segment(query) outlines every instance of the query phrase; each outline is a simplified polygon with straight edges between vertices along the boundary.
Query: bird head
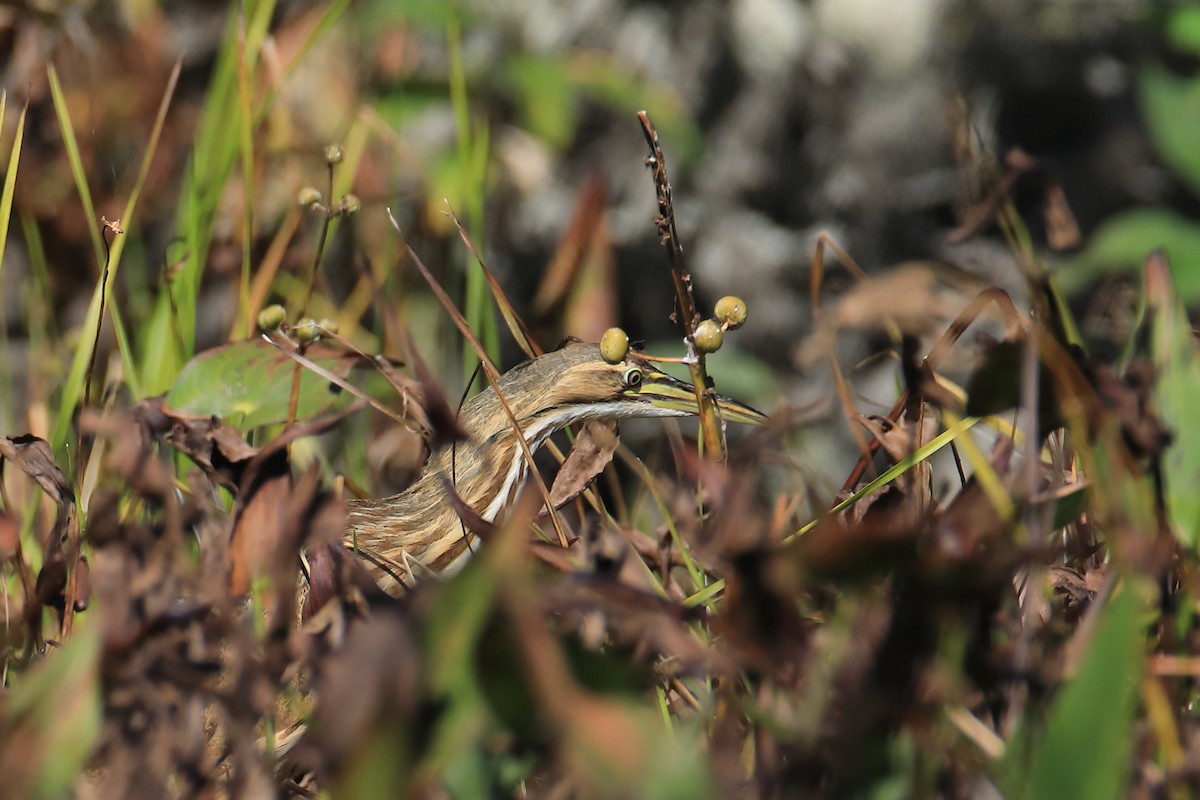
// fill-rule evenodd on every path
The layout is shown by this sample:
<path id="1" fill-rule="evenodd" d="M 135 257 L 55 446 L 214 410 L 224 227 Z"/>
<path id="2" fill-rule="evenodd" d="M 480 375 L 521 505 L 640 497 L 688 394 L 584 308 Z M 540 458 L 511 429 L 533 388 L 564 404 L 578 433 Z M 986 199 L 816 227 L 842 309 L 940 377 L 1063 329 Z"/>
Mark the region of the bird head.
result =
<path id="1" fill-rule="evenodd" d="M 612 363 L 602 358 L 597 344 L 571 342 L 560 348 L 520 365 L 501 376 L 498 386 L 529 439 L 539 439 L 570 424 L 595 419 L 616 419 L 642 417 L 677 417 L 698 415 L 699 411 L 693 386 L 664 373 L 651 362 L 631 351 L 620 361 Z M 484 439 L 503 432 L 510 424 L 490 389 L 475 397 L 463 415 L 469 429 L 476 421 L 481 424 L 470 433 Z M 720 414 L 725 421 L 759 424 L 768 419 L 760 411 L 719 394 L 715 399 Z M 481 413 L 484 405 L 495 403 L 497 413 Z"/>

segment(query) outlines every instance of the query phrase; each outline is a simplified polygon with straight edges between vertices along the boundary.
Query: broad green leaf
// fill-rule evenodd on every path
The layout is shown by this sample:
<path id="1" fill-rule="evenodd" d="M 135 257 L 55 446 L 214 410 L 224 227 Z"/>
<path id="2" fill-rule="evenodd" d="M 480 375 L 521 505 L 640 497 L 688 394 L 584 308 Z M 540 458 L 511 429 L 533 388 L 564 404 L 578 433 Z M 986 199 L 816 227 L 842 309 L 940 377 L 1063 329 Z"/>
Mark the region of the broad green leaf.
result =
<path id="1" fill-rule="evenodd" d="M 1200 80 L 1187 76 L 1177 76 L 1161 66 L 1150 66 L 1141 71 L 1139 83 L 1141 104 L 1150 134 L 1161 157 L 1188 182 L 1194 192 L 1200 194 L 1200 148 L 1196 147 L 1197 133 L 1200 129 Z"/>
<path id="2" fill-rule="evenodd" d="M 1086 509 L 1090 493 L 1088 486 L 1080 486 L 1057 498 L 1054 504 L 1054 511 L 1051 526 L 1055 531 L 1075 522 Z"/>
<path id="3" fill-rule="evenodd" d="M 523 124 L 529 132 L 541 139 L 554 150 L 560 152 L 568 146 L 575 136 L 575 103 L 577 90 L 572 84 L 562 64 L 557 59 L 532 56 L 514 56 L 507 61 L 508 78 L 514 85 L 516 98 L 520 105 Z"/>
<path id="4" fill-rule="evenodd" d="M 1200 55 L 1200 6 L 1188 5 L 1176 9 L 1169 19 L 1165 30 L 1170 45 L 1176 49 L 1187 51 L 1193 54 Z"/>
<path id="5" fill-rule="evenodd" d="M 1156 249 L 1164 250 L 1173 263 L 1185 268 L 1176 270 L 1177 291 L 1186 304 L 1200 297 L 1200 269 L 1193 268 L 1200 263 L 1200 223 L 1165 209 L 1137 209 L 1111 217 L 1093 234 L 1086 250 L 1061 264 L 1056 271 L 1056 280 L 1065 292 L 1074 291 L 1106 274 L 1137 269 L 1143 262 L 1147 254 Z"/>
<path id="6" fill-rule="evenodd" d="M 200 417 L 217 416 L 244 431 L 260 426 L 286 421 L 297 363 L 277 348 L 258 338 L 211 349 L 196 356 L 184 366 L 166 398 L 166 405 L 172 412 Z M 331 407 L 342 395 L 329 381 L 301 366 L 296 418 L 301 420 L 312 417 Z M 306 358 L 343 379 L 359 359 L 322 348 L 312 348 L 307 351 Z"/>
<path id="7" fill-rule="evenodd" d="M 1036 749 L 1031 767 L 1028 796 L 1034 800 L 1099 800 L 1126 796 L 1132 741 L 1131 732 L 1144 655 L 1141 615 L 1146 606 L 1141 584 L 1130 578 L 1121 584 L 1100 617 L 1095 637 L 1076 677 L 1062 690 L 1050 713 L 1041 746 Z"/>

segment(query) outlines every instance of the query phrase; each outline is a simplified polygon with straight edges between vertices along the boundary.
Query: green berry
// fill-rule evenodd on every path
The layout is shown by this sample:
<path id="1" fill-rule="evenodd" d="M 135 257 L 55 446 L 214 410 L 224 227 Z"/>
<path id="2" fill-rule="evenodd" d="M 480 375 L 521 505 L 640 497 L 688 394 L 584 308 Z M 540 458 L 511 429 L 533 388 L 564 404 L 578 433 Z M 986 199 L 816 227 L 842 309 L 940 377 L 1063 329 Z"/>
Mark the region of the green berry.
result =
<path id="1" fill-rule="evenodd" d="M 714 317 L 728 329 L 733 330 L 739 328 L 746 322 L 748 314 L 747 304 L 738 296 L 724 296 L 717 301 L 714 311 Z"/>
<path id="2" fill-rule="evenodd" d="M 276 330 L 286 319 L 286 309 L 281 305 L 276 304 L 265 307 L 261 310 L 257 319 L 257 323 L 260 330 L 267 332 Z"/>
<path id="3" fill-rule="evenodd" d="M 310 318 L 305 318 L 296 323 L 291 329 L 292 333 L 297 340 L 302 343 L 310 343 L 315 341 L 320 338 L 321 332 L 316 322 Z"/>
<path id="4" fill-rule="evenodd" d="M 335 165 L 341 162 L 345 156 L 340 146 L 335 144 L 331 144 L 324 149 L 324 155 L 328 164 Z"/>
<path id="5" fill-rule="evenodd" d="M 358 212 L 361 207 L 361 202 L 357 196 L 351 193 L 343 196 L 340 200 L 338 206 L 339 211 L 346 215 L 352 215 Z"/>
<path id="6" fill-rule="evenodd" d="M 605 331 L 600 342 L 600 352 L 603 359 L 610 364 L 616 364 L 622 361 L 628 353 L 629 347 L 629 337 L 620 327 L 613 327 Z"/>
<path id="7" fill-rule="evenodd" d="M 714 319 L 705 319 L 698 324 L 693 334 L 693 339 L 697 351 L 704 354 L 716 352 L 723 345 L 723 333 L 719 324 Z"/>

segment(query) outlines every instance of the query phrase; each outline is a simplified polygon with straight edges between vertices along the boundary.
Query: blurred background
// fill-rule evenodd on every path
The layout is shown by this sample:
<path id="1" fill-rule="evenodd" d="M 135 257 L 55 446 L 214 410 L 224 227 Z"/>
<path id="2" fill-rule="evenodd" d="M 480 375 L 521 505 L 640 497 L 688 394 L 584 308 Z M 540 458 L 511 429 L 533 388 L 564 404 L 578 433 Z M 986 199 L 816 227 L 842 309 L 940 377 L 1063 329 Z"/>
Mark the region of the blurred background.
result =
<path id="1" fill-rule="evenodd" d="M 174 63 L 183 67 L 111 287 L 141 373 L 135 394 L 162 393 L 191 353 L 248 333 L 245 297 L 296 308 L 316 252 L 322 221 L 295 202 L 303 187 L 358 195 L 362 210 L 330 231 L 311 314 L 333 319 L 366 351 L 398 354 L 379 320 L 379 303 L 394 309 L 453 394 L 466 376 L 462 341 L 405 259 L 384 212 L 387 206 L 508 367 L 519 355 L 495 325 L 472 258 L 446 213 L 451 206 L 510 298 L 547 348 L 568 334 L 591 340 L 615 323 L 663 354 L 681 355 L 666 259 L 653 227 L 654 196 L 636 111 L 648 110 L 666 150 L 682 238 L 701 309 L 730 292 L 748 301 L 751 322 L 710 359 L 720 390 L 769 408 L 810 404 L 830 395 L 829 371 L 805 352 L 814 330 L 810 264 L 819 233 L 826 232 L 870 275 L 908 264 L 910 279 L 885 286 L 894 297 L 871 297 L 856 319 L 869 322 L 902 298 L 935 336 L 982 285 L 1000 285 L 1022 302 L 1023 266 L 984 213 L 990 186 L 1006 177 L 1036 252 L 1062 282 L 1097 353 L 1117 352 L 1132 312 L 1137 265 L 1152 247 L 1168 247 L 1185 298 L 1200 294 L 1200 145 L 1200 5 L 1132 0 L 778 0 L 443 2 L 439 0 L 251 3 L 244 14 L 248 74 L 222 83 L 221 43 L 239 32 L 238 4 L 160 0 L 30 2 L 0 5 L 0 49 L 8 105 L 0 150 L 7 159 L 27 103 L 11 230 L 0 276 L 4 339 L 1 428 L 38 431 L 67 368 L 60 342 L 76 341 L 104 261 L 91 220 L 120 218 L 130 194 Z M 886 408 L 895 396 L 896 369 L 870 363 L 884 338 L 868 324 L 847 324 L 832 345 L 867 410 Z M 827 306 L 846 296 L 858 279 L 827 256 L 820 296 Z M 112 384 L 120 377 L 112 325 L 106 322 L 100 362 Z M 163 320 L 194 294 L 194 340 Z M 330 184 L 323 149 L 333 142 L 346 152 Z M 68 112 L 80 163 L 73 167 L 59 116 Z M 55 111 L 48 64 L 61 82 L 61 110 Z M 85 177 L 95 215 L 81 201 L 80 174 Z M 251 143 L 253 164 L 238 158 L 239 140 Z M 237 115 L 239 91 L 254 112 Z"/>

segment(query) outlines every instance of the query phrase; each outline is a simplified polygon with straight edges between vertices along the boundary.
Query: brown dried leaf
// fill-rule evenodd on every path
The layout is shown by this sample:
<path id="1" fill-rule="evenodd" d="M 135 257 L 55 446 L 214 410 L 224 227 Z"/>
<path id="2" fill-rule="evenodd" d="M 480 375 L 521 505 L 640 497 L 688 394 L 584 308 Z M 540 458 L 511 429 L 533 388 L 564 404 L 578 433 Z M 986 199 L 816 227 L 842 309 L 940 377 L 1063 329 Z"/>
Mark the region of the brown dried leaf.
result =
<path id="1" fill-rule="evenodd" d="M 226 488 L 236 488 L 242 478 L 242 473 L 248 462 L 258 454 L 258 449 L 250 446 L 236 429 L 226 426 L 216 418 L 200 420 L 172 415 L 162 407 L 161 398 L 153 398 L 135 407 L 135 416 L 141 415 L 147 422 L 148 431 L 165 436 L 166 441 L 189 457 L 211 478 Z M 158 409 L 144 407 L 156 400 Z"/>
<path id="2" fill-rule="evenodd" d="M 13 437 L 0 437 L 0 470 L 4 460 L 10 460 L 19 466 L 23 472 L 38 483 L 56 503 L 73 502 L 73 493 L 62 471 L 55 461 L 51 449 L 46 441 L 30 434 Z"/>
<path id="3" fill-rule="evenodd" d="M 1047 178 L 1043 203 L 1043 213 L 1048 242 L 1051 248 L 1057 251 L 1062 251 L 1078 246 L 1082 240 L 1081 232 L 1067 202 L 1064 191 L 1056 180 Z"/>
<path id="4" fill-rule="evenodd" d="M 286 447 L 296 439 L 324 432 L 340 421 L 342 415 L 332 415 L 304 425 L 294 426 L 275 439 L 248 463 L 243 476 L 243 485 L 235 511 L 229 551 L 230 586 L 235 595 L 249 591 L 253 579 L 261 575 L 269 575 L 277 589 L 294 574 L 301 547 L 315 547 L 337 541 L 345 529 L 345 510 L 342 501 L 320 488 L 318 468 L 315 464 L 293 482 Z"/>
<path id="5" fill-rule="evenodd" d="M 114 444 L 108 458 L 108 464 L 115 474 L 127 481 L 134 490 L 143 496 L 164 500 L 174 497 L 174 473 L 164 460 L 156 456 L 146 427 L 138 423 L 134 415 L 122 412 L 102 414 L 92 409 L 83 409 L 80 420 L 80 427 L 85 433 L 109 439 Z"/>
<path id="6" fill-rule="evenodd" d="M 587 487 L 609 464 L 619 443 L 619 422 L 615 420 L 594 420 L 586 422 L 576 439 L 573 447 L 556 476 L 550 491 L 551 504 L 557 509 L 578 497 Z"/>
<path id="7" fill-rule="evenodd" d="M 25 474 L 35 481 L 58 506 L 54 527 L 45 542 L 43 565 L 35 581 L 34 594 L 38 603 L 61 609 L 64 615 L 64 630 L 69 629 L 69 619 L 75 607 L 80 603 L 79 592 L 75 590 L 72 603 L 68 606 L 64 593 L 67 587 L 69 565 L 76 564 L 78 559 L 80 529 L 72 490 L 54 459 L 48 443 L 37 437 L 28 434 L 15 437 L 0 437 L 0 469 L 6 460 L 17 464 Z M 36 610 L 30 607 L 28 613 L 35 614 Z"/>
<path id="8" fill-rule="evenodd" d="M 309 586 L 301 608 L 301 620 L 311 620 L 329 601 L 337 598 L 345 605 L 362 612 L 370 605 L 389 602 L 391 599 L 372 578 L 361 560 L 354 556 L 339 542 L 311 548 L 306 552 L 307 574 Z"/>
<path id="9" fill-rule="evenodd" d="M 240 595 L 248 592 L 254 579 L 259 576 L 276 572 L 275 566 L 284 542 L 297 539 L 296 532 L 285 529 L 288 506 L 311 498 L 294 497 L 290 469 L 285 458 L 277 461 L 277 473 L 262 479 L 255 487 L 247 487 L 246 493 L 238 502 L 230 544 L 230 590 Z"/>

